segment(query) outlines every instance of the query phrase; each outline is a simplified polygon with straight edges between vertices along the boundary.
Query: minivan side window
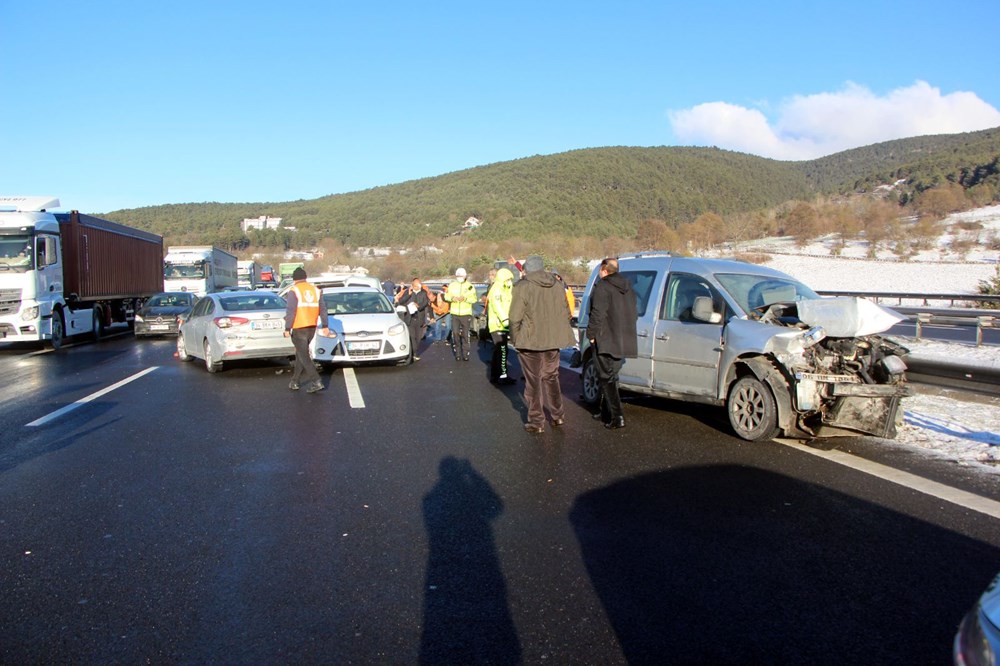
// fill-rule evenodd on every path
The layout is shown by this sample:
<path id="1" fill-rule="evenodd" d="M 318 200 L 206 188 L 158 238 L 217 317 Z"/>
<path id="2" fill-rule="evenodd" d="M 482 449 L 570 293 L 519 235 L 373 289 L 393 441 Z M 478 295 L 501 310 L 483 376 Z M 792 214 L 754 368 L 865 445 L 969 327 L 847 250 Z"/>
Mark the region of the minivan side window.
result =
<path id="1" fill-rule="evenodd" d="M 622 275 L 630 280 L 632 287 L 637 299 L 637 316 L 640 318 L 644 316 L 657 276 L 657 271 L 651 270 L 649 271 L 621 271 Z"/>
<path id="2" fill-rule="evenodd" d="M 660 309 L 659 319 L 686 322 L 699 322 L 692 314 L 695 298 L 705 296 L 712 299 L 714 312 L 721 312 L 724 306 L 720 296 L 705 279 L 698 276 L 689 274 L 671 273 Z"/>

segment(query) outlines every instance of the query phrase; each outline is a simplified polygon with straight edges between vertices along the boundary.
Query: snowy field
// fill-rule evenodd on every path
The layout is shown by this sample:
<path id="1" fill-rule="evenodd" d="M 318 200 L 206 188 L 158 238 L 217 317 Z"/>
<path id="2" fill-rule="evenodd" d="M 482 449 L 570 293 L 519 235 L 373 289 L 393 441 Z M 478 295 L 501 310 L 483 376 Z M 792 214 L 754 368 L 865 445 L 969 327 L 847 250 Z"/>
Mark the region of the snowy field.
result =
<path id="1" fill-rule="evenodd" d="M 769 239 L 741 245 L 738 250 L 772 255 L 766 265 L 789 274 L 817 290 L 940 293 L 976 293 L 980 281 L 993 277 L 1000 253 L 989 249 L 990 240 L 1000 236 L 1000 205 L 954 215 L 945 220 L 946 231 L 939 240 L 936 249 L 922 252 L 906 261 L 898 261 L 889 252 L 880 252 L 877 260 L 865 259 L 869 248 L 862 242 L 849 242 L 838 257 L 831 256 L 832 239 L 821 239 L 798 249 L 790 239 Z M 919 448 L 934 456 L 989 473 L 1000 473 L 1000 399 L 948 391 L 934 391 L 904 399 L 904 423 L 893 445 Z M 1000 367 L 1000 348 L 913 340 L 898 338 L 914 355 L 951 360 L 970 365 Z M 953 239 L 963 237 L 978 242 L 959 257 L 951 250 Z M 958 222 L 978 222 L 983 229 L 970 232 L 958 229 Z"/>

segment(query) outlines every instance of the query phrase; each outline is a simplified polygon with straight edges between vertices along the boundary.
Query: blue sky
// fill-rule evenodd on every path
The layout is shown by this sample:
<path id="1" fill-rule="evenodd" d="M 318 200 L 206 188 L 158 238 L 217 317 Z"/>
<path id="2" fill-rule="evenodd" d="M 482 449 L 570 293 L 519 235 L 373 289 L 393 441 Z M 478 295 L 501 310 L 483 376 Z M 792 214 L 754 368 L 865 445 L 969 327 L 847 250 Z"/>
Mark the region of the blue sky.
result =
<path id="1" fill-rule="evenodd" d="M 528 156 L 601 146 L 711 145 L 782 159 L 803 159 L 902 136 L 1000 127 L 1000 80 L 993 62 L 1000 3 L 987 2 L 964 11 L 929 2 L 600 2 L 427 3 L 179 0 L 171 3 L 0 0 L 0 195 L 57 195 L 65 207 L 96 213 L 131 207 L 186 202 L 272 202 L 305 199 L 380 186 Z"/>

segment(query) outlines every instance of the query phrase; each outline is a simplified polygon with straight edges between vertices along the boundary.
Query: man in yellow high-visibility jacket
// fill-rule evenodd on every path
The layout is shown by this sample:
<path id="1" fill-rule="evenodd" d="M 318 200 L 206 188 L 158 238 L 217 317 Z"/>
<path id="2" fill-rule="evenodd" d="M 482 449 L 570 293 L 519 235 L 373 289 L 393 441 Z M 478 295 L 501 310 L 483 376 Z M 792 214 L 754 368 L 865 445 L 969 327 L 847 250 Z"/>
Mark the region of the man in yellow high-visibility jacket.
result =
<path id="1" fill-rule="evenodd" d="M 467 281 L 467 271 L 463 268 L 458 268 L 455 273 L 456 279 L 447 286 L 444 296 L 446 301 L 450 304 L 450 311 L 452 323 L 452 346 L 456 360 L 468 361 L 471 349 L 471 331 L 473 308 L 479 298 L 474 285 Z"/>
<path id="2" fill-rule="evenodd" d="M 317 322 L 322 324 L 321 333 L 328 337 L 330 332 L 328 313 L 323 303 L 321 291 L 306 280 L 307 274 L 303 268 L 299 267 L 294 270 L 292 276 L 294 283 L 286 294 L 285 337 L 290 337 L 295 350 L 292 379 L 288 387 L 293 390 L 298 390 L 301 383 L 308 383 L 307 392 L 312 393 L 323 390 L 324 386 L 311 357 L 309 347 L 317 329 Z"/>

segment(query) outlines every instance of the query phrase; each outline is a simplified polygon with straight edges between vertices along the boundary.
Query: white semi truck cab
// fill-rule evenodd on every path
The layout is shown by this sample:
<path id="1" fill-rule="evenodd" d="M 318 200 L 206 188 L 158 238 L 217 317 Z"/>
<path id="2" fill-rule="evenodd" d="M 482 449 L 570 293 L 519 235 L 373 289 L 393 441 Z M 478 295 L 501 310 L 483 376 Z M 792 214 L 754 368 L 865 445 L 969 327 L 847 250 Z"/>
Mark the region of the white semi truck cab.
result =
<path id="1" fill-rule="evenodd" d="M 98 338 L 105 327 L 116 322 L 130 322 L 141 300 L 162 290 L 162 275 L 159 269 L 162 252 L 162 237 L 78 212 L 55 213 L 50 210 L 61 206 L 55 197 L 0 196 L 0 342 L 46 341 L 58 349 L 65 335 L 89 332 Z"/>

